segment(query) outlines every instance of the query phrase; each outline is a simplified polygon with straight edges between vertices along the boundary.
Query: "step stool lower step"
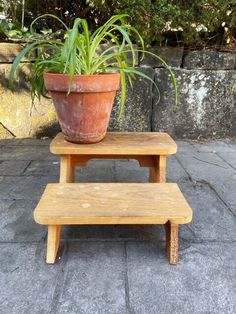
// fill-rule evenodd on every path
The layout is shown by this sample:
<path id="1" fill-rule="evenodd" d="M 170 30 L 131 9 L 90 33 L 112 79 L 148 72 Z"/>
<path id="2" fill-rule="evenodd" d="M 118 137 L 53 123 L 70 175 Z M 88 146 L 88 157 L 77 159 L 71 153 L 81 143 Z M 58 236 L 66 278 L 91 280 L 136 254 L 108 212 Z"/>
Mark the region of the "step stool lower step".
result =
<path id="1" fill-rule="evenodd" d="M 179 188 L 177 184 L 173 183 L 86 183 L 57 183 L 55 184 L 48 184 L 35 210 L 34 215 L 35 221 L 40 224 L 48 225 L 47 263 L 54 263 L 55 261 L 60 241 L 61 226 L 66 225 L 120 224 L 164 224 L 166 232 L 167 253 L 171 264 L 177 264 L 178 260 L 178 236 L 179 224 L 189 223 L 192 219 L 192 211 Z"/>

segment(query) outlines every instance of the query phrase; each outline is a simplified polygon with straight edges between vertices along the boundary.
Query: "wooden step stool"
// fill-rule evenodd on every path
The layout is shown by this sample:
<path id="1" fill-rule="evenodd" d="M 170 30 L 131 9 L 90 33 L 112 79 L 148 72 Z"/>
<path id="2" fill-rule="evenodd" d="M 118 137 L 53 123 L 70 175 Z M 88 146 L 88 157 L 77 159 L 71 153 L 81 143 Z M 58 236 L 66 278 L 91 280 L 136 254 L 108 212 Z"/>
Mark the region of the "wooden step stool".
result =
<path id="1" fill-rule="evenodd" d="M 115 224 L 165 224 L 166 236 L 166 246 L 170 264 L 177 264 L 178 260 L 178 230 L 179 224 L 189 223 L 192 219 L 192 211 L 176 183 L 172 183 L 84 183 L 58 183 L 54 184 L 48 184 L 35 210 L 34 214 L 35 222 L 48 226 L 47 263 L 54 263 L 57 255 L 60 239 L 61 226 L 66 225 L 84 225 Z"/>

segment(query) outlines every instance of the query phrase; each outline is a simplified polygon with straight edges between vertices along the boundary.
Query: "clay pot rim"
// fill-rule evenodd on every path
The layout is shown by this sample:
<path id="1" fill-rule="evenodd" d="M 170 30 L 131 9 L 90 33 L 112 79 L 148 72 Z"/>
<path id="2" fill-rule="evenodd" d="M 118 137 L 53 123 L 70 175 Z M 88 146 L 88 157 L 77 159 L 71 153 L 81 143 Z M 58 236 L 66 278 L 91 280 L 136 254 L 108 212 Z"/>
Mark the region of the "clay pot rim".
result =
<path id="1" fill-rule="evenodd" d="M 52 73 L 44 72 L 44 81 L 46 89 L 51 92 L 55 91 L 56 92 L 69 92 L 67 91 L 78 93 L 84 93 L 109 92 L 118 90 L 120 83 L 120 73 L 109 73 L 90 75 L 74 75 L 73 79 L 71 80 L 70 74 Z"/>
<path id="2" fill-rule="evenodd" d="M 78 77 L 101 77 L 101 75 L 104 76 L 120 76 L 120 73 L 118 72 L 100 72 L 102 73 L 94 74 L 74 74 L 73 78 Z M 49 76 L 58 76 L 63 77 L 61 76 L 68 77 L 70 78 L 70 74 L 59 73 L 49 72 L 44 72 L 44 75 Z"/>

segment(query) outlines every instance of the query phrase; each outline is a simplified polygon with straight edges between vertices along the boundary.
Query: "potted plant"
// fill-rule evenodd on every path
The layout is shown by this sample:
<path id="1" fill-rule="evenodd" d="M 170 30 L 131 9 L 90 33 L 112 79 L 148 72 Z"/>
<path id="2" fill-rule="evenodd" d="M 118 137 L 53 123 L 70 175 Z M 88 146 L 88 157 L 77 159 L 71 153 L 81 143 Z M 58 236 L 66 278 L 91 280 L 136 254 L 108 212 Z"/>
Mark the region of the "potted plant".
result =
<path id="1" fill-rule="evenodd" d="M 32 64 L 32 98 L 43 96 L 47 97 L 47 91 L 52 98 L 63 134 L 68 141 L 79 143 L 93 143 L 101 141 L 105 136 L 108 125 L 112 107 L 116 93 L 121 84 L 121 93 L 120 116 L 122 116 L 126 95 L 126 86 L 127 78 L 130 84 L 137 74 L 151 81 L 147 75 L 135 69 L 136 53 L 140 52 L 145 53 L 143 41 L 137 30 L 125 22 L 127 15 L 116 15 L 112 17 L 92 34 L 85 19 L 76 18 L 70 30 L 57 16 L 46 14 L 35 19 L 31 25 L 31 31 L 39 18 L 52 17 L 60 21 L 65 29 L 64 39 L 59 40 L 51 38 L 37 40 L 27 45 L 16 58 L 12 66 L 10 76 L 10 84 L 13 85 L 14 77 L 16 71 L 22 58 L 33 53 L 38 52 L 36 59 Z M 172 77 L 176 94 L 177 90 L 176 81 L 173 73 L 164 60 L 155 55 L 167 69 Z M 142 49 L 135 49 L 130 38 L 131 33 L 135 34 L 140 42 Z M 103 43 L 110 44 L 101 53 L 100 48 Z"/>

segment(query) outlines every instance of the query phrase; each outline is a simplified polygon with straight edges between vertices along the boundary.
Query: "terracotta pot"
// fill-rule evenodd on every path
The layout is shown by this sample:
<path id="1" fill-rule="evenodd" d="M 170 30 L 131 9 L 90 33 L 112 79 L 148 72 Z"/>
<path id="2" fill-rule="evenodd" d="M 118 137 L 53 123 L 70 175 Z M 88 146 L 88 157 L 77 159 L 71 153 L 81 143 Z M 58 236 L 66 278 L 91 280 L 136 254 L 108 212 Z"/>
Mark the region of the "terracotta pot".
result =
<path id="1" fill-rule="evenodd" d="M 67 74 L 44 73 L 44 78 L 46 89 L 50 92 L 57 114 L 60 126 L 65 137 L 68 141 L 79 143 L 93 143 L 101 141 L 105 137 L 115 96 L 120 84 L 120 74 L 116 73 L 108 73 L 93 75 L 75 75 L 73 80 L 70 86 L 70 76 Z M 68 95 L 69 85 L 70 87 L 70 93 Z"/>

